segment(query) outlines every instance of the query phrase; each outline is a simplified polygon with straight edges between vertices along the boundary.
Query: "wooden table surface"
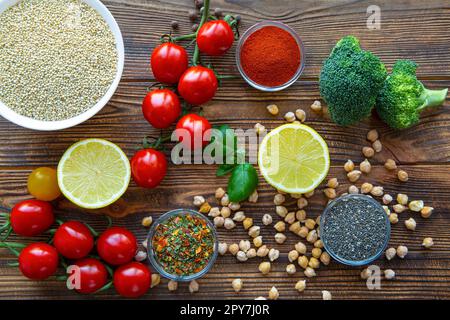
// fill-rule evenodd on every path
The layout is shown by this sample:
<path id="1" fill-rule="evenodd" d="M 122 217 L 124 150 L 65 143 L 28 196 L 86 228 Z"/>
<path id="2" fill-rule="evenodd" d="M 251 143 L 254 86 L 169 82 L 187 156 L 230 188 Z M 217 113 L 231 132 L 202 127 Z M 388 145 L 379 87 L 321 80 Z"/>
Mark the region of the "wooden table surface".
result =
<path id="1" fill-rule="evenodd" d="M 417 1 L 411 0 L 376 1 L 334 0 L 212 0 L 212 8 L 219 7 L 228 12 L 242 15 L 242 31 L 262 19 L 280 20 L 292 26 L 304 40 L 307 56 L 306 68 L 299 81 L 289 89 L 276 93 L 261 93 L 251 88 L 242 80 L 224 81 L 213 101 L 204 106 L 204 115 L 214 124 L 228 124 L 234 128 L 250 128 L 258 121 L 270 129 L 283 123 L 282 114 L 302 107 L 307 113 L 307 123 L 324 136 L 330 148 L 331 164 L 330 176 L 340 180 L 339 193 L 345 192 L 349 185 L 342 167 L 347 158 L 357 163 L 363 160 L 361 148 L 366 145 L 365 135 L 369 129 L 376 128 L 380 132 L 384 150 L 372 159 L 373 172 L 357 182 L 358 187 L 365 180 L 381 186 L 392 195 L 402 192 L 435 208 L 434 214 L 427 220 L 409 212 L 402 213 L 398 224 L 393 226 L 390 246 L 406 245 L 410 251 L 406 259 L 388 261 L 382 258 L 375 263 L 383 269 L 392 268 L 397 274 L 395 281 L 382 281 L 381 290 L 369 291 L 359 275 L 362 268 L 349 268 L 334 262 L 318 270 L 318 276 L 307 280 L 307 289 L 302 295 L 294 290 L 294 283 L 305 276 L 299 271 L 293 276 L 286 275 L 287 253 L 300 238 L 290 233 L 284 245 L 276 245 L 273 239 L 275 232 L 272 227 L 262 227 L 262 235 L 266 242 L 280 249 L 281 256 L 269 276 L 264 277 L 257 270 L 260 258 L 239 264 L 230 254 L 219 258 L 213 269 L 199 281 L 200 291 L 194 294 L 189 293 L 187 284 L 181 284 L 176 292 L 168 292 L 166 279 L 143 298 L 152 299 L 253 298 L 266 295 L 275 284 L 282 299 L 320 299 L 322 290 L 329 290 L 335 299 L 399 299 L 450 298 L 450 104 L 448 98 L 444 107 L 425 113 L 419 125 L 401 132 L 395 132 L 373 117 L 357 125 L 347 128 L 338 127 L 328 119 L 311 113 L 309 107 L 314 100 L 319 98 L 318 76 L 322 63 L 338 39 L 347 34 L 358 35 L 364 47 L 379 55 L 389 68 L 398 58 L 411 58 L 419 63 L 418 77 L 430 88 L 450 87 L 450 2 L 446 0 Z M 171 20 L 180 21 L 180 32 L 187 33 L 190 29 L 187 13 L 193 6 L 191 0 L 104 0 L 119 24 L 124 36 L 126 56 L 125 71 L 117 92 L 103 111 L 82 125 L 62 131 L 46 133 L 27 130 L 0 119 L 0 205 L 5 211 L 21 200 L 30 198 L 26 188 L 26 179 L 31 170 L 40 166 L 56 166 L 65 149 L 78 140 L 86 138 L 104 138 L 118 144 L 131 157 L 144 135 L 159 133 L 142 118 L 140 105 L 147 88 L 154 80 L 149 69 L 149 56 L 161 33 L 169 32 Z M 226 178 L 215 178 L 216 165 L 171 165 L 166 178 L 160 187 L 154 190 L 140 189 L 133 182 L 121 201 L 105 210 L 126 217 L 114 220 L 115 224 L 130 228 L 142 242 L 147 232 L 139 224 L 143 217 L 150 214 L 155 218 L 168 210 L 181 207 L 192 207 L 193 195 L 204 195 L 213 203 L 215 187 L 226 187 Z M 117 298 L 113 289 L 96 296 L 82 296 L 67 290 L 63 282 L 53 280 L 34 282 L 25 279 L 18 270 L 6 265 L 15 259 L 5 250 L 0 250 L 0 298 L 15 299 L 98 299 Z M 274 191 L 260 176 L 260 200 L 255 204 L 243 203 L 243 210 L 259 224 L 264 213 L 270 213 L 277 219 L 273 202 Z M 62 199 L 55 202 L 57 213 L 64 218 L 85 220 L 101 231 L 105 226 L 105 218 L 81 209 Z M 381 6 L 381 30 L 367 30 L 366 25 L 366 7 L 374 4 Z M 237 74 L 233 50 L 223 58 L 210 60 L 222 74 Z M 388 158 L 394 158 L 401 168 L 409 172 L 408 183 L 400 183 L 394 175 L 383 168 L 383 161 Z M 249 238 L 240 225 L 231 231 L 219 230 L 220 240 L 230 243 Z M 315 217 L 323 210 L 326 201 L 321 191 L 317 192 L 307 209 L 308 216 Z M 264 108 L 272 102 L 280 106 L 280 117 L 271 117 Z M 417 231 L 407 231 L 403 222 L 413 215 L 417 222 Z M 239 295 L 232 290 L 231 281 L 240 277 L 245 284 Z M 436 245 L 430 250 L 421 248 L 422 238 L 432 236 Z M 295 208 L 294 200 L 289 200 L 289 208 Z"/>

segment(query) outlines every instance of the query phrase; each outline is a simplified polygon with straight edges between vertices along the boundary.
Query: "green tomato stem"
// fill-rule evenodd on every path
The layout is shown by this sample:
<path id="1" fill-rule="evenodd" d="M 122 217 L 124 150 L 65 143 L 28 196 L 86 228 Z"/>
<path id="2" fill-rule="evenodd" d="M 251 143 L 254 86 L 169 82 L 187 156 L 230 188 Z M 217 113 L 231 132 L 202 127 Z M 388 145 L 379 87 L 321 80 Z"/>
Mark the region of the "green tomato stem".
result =
<path id="1" fill-rule="evenodd" d="M 177 41 L 188 40 L 195 39 L 197 34 L 195 33 L 191 33 L 193 34 L 189 34 L 176 37 L 171 37 L 172 41 L 176 42 Z"/>
<path id="2" fill-rule="evenodd" d="M 200 23 L 195 34 L 195 38 L 197 38 L 199 30 L 207 20 L 209 16 L 210 0 L 205 0 L 204 3 L 203 11 Z M 195 46 L 192 61 L 193 66 L 198 65 L 199 61 L 200 53 L 197 43 Z"/>

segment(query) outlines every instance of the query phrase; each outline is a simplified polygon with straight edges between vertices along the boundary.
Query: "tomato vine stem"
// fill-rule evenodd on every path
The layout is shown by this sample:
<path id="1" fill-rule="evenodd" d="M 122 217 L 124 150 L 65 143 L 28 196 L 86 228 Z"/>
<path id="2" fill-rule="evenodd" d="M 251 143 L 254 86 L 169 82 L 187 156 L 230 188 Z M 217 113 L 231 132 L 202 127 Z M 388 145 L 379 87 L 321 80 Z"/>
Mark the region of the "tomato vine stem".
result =
<path id="1" fill-rule="evenodd" d="M 205 0 L 204 3 L 203 11 L 202 15 L 201 20 L 198 27 L 196 33 L 195 31 L 195 36 L 197 37 L 199 31 L 203 25 L 207 21 L 209 16 L 210 0 Z M 197 43 L 195 46 L 195 47 L 192 60 L 192 63 L 194 66 L 198 65 L 199 61 L 200 53 Z"/>

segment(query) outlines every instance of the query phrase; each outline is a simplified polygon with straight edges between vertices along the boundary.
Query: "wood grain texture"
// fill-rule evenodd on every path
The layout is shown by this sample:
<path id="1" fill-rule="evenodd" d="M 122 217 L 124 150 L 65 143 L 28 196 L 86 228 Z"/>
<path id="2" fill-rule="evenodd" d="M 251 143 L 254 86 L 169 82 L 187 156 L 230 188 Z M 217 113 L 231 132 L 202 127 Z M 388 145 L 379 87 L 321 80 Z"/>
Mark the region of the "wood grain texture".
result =
<path id="1" fill-rule="evenodd" d="M 330 290 L 335 299 L 395 299 L 450 298 L 450 125 L 449 100 L 440 108 L 427 112 L 418 126 L 401 132 L 396 132 L 383 125 L 376 116 L 349 128 L 338 127 L 325 117 L 310 113 L 309 105 L 319 97 L 317 80 L 322 62 L 340 37 L 349 33 L 359 36 L 364 47 L 377 53 L 390 68 L 397 58 L 412 58 L 420 64 L 419 77 L 431 88 L 450 87 L 450 14 L 450 2 L 442 0 L 420 2 L 409 0 L 400 1 L 252 0 L 213 0 L 212 6 L 243 15 L 242 31 L 255 22 L 265 19 L 280 20 L 295 28 L 304 40 L 307 53 L 307 66 L 300 80 L 287 90 L 274 94 L 262 93 L 250 88 L 241 80 L 225 81 L 213 101 L 203 107 L 205 116 L 214 124 L 226 123 L 235 128 L 250 128 L 258 121 L 270 129 L 282 124 L 282 114 L 300 107 L 307 111 L 307 123 L 323 135 L 329 145 L 332 162 L 330 177 L 337 177 L 340 183 L 339 192 L 344 193 L 349 185 L 342 168 L 344 162 L 349 158 L 358 163 L 363 160 L 361 148 L 366 145 L 365 133 L 372 128 L 378 128 L 384 150 L 372 159 L 373 169 L 371 174 L 360 179 L 358 186 L 364 181 L 383 186 L 389 194 L 407 193 L 411 199 L 421 199 L 436 210 L 429 220 L 407 212 L 400 215 L 400 222 L 393 227 L 390 245 L 406 244 L 411 251 L 405 260 L 395 259 L 389 262 L 382 258 L 375 263 L 383 269 L 391 268 L 397 272 L 396 281 L 383 281 L 381 290 L 369 291 L 359 276 L 361 268 L 348 268 L 333 262 L 327 267 L 320 267 L 317 278 L 307 279 L 307 290 L 301 295 L 294 290 L 295 281 L 304 277 L 300 270 L 293 276 L 286 275 L 287 253 L 300 238 L 290 233 L 284 245 L 276 245 L 273 239 L 275 231 L 272 227 L 262 227 L 261 233 L 266 243 L 281 250 L 281 257 L 267 278 L 256 271 L 261 259 L 257 258 L 242 264 L 230 255 L 220 257 L 212 270 L 200 281 L 200 291 L 193 295 L 188 293 L 187 284 L 181 284 L 175 293 L 168 292 L 166 280 L 144 297 L 154 299 L 253 298 L 266 295 L 274 284 L 283 299 L 321 299 L 321 290 Z M 190 25 L 186 12 L 193 7 L 190 0 L 149 1 L 145 0 L 107 0 L 106 4 L 116 18 L 123 32 L 126 49 L 125 74 L 116 93 L 107 106 L 96 116 L 82 125 L 55 133 L 36 132 L 17 127 L 0 118 L 0 207 L 6 211 L 19 201 L 29 197 L 26 188 L 27 174 L 37 166 L 55 166 L 66 148 L 75 141 L 90 137 L 106 138 L 118 144 L 131 156 L 144 135 L 159 134 L 147 124 L 141 114 L 140 105 L 143 96 L 153 80 L 148 64 L 149 56 L 161 33 L 169 31 L 169 21 L 180 21 L 180 32 L 188 32 Z M 141 242 L 147 233 L 140 225 L 141 218 L 150 214 L 155 218 L 165 211 L 181 207 L 191 207 L 193 195 L 204 195 L 213 203 L 214 188 L 226 185 L 226 178 L 215 178 L 215 166 L 195 165 L 171 165 L 162 186 L 154 190 L 144 190 L 133 185 L 119 202 L 99 212 L 87 212 L 62 199 L 55 202 L 56 212 L 63 218 L 84 220 L 101 231 L 105 226 L 104 212 L 126 217 L 113 221 L 118 225 L 126 226 L 136 233 Z M 81 299 L 86 298 L 65 289 L 63 283 L 55 281 L 31 282 L 22 277 L 17 269 L 6 266 L 15 259 L 6 250 L 0 250 L 0 299 Z M 243 210 L 259 224 L 263 213 L 271 213 L 277 221 L 273 200 L 274 190 L 260 178 L 260 200 L 255 204 L 243 203 Z M 382 30 L 366 30 L 366 7 L 376 3 L 382 8 Z M 382 167 L 386 158 L 393 158 L 411 177 L 407 183 L 400 183 L 393 174 Z M 232 52 L 223 59 L 209 59 L 222 74 L 237 74 Z M 220 240 L 232 243 L 249 237 L 240 225 L 231 231 L 219 230 Z M 309 216 L 316 217 L 324 208 L 326 201 L 319 189 L 306 210 Z M 244 288 L 238 295 L 233 292 L 230 281 L 238 277 L 244 280 Z M 280 108 L 280 117 L 271 117 L 265 109 L 265 105 L 275 102 Z M 403 222 L 411 216 L 416 219 L 418 226 L 415 232 L 407 231 Z M 436 245 L 430 250 L 421 249 L 422 238 L 432 236 Z M 88 298 L 93 299 L 117 298 L 113 290 Z M 287 206 L 293 209 L 295 200 L 290 199 Z"/>

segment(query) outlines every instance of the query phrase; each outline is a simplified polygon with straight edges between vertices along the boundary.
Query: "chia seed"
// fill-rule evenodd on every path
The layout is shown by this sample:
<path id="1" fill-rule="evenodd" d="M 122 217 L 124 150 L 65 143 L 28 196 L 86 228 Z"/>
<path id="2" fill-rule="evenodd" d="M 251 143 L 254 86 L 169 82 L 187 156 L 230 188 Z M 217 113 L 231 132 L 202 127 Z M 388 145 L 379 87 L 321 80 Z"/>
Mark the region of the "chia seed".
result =
<path id="1" fill-rule="evenodd" d="M 92 8 L 80 0 L 22 0 L 0 14 L 0 101 L 17 113 L 30 118 L 46 121 L 62 120 L 72 118 L 90 109 L 103 97 L 111 85 L 116 75 L 118 58 L 115 39 L 105 20 Z"/>
<path id="2" fill-rule="evenodd" d="M 341 260 L 345 260 L 357 263 L 363 261 L 376 258 L 383 251 L 389 237 L 390 230 L 386 214 L 381 206 L 368 196 L 362 195 L 348 195 L 340 198 L 332 202 L 327 209 L 322 218 L 321 225 L 321 238 L 329 254 Z"/>

